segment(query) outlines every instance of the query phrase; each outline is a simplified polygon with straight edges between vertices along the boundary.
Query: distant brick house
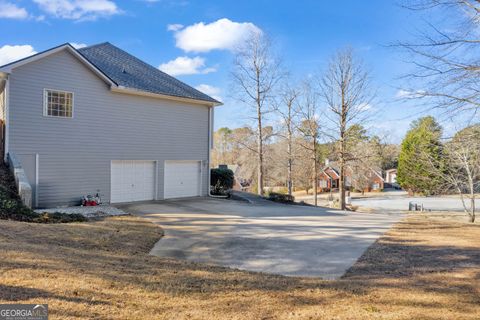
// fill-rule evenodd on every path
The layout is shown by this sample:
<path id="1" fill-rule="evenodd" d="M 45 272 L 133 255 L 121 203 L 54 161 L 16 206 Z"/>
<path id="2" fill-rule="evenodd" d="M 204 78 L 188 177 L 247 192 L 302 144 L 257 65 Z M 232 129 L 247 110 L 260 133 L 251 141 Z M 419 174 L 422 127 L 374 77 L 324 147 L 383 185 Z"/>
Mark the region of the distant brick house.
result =
<path id="1" fill-rule="evenodd" d="M 322 170 L 319 176 L 319 183 L 318 187 L 319 187 L 324 191 L 328 191 L 333 189 L 337 189 L 339 186 L 339 181 L 340 177 L 339 172 L 335 168 L 328 166 L 323 169 Z"/>
<path id="2" fill-rule="evenodd" d="M 382 191 L 384 188 L 384 180 L 381 174 L 377 171 L 373 169 L 371 169 L 362 175 L 364 180 L 365 178 L 367 183 L 362 186 L 364 190 L 359 190 L 362 191 L 368 192 L 375 191 Z M 356 187 L 357 190 L 361 189 L 361 187 Z"/>
<path id="3" fill-rule="evenodd" d="M 384 189 L 384 180 L 381 174 L 377 170 L 371 169 L 367 170 L 367 172 L 357 172 L 350 166 L 345 167 L 345 184 L 347 189 L 350 190 L 354 189 L 359 190 L 363 189 L 362 191 L 368 192 L 373 191 L 380 191 Z M 339 188 L 340 178 L 340 170 L 334 165 L 330 164 L 323 168 L 319 175 L 318 187 L 323 191 L 337 190 Z"/>

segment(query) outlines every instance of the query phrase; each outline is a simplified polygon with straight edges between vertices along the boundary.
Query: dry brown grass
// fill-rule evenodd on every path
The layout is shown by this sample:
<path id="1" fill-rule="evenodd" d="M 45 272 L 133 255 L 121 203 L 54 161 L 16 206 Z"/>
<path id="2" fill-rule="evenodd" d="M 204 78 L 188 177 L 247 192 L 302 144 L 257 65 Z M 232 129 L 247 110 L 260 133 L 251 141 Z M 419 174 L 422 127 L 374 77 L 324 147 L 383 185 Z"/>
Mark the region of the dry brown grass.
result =
<path id="1" fill-rule="evenodd" d="M 133 217 L 110 218 L 104 221 L 56 225 L 42 225 L 0 220 L 0 302 L 48 303 L 52 319 L 319 319 L 480 319 L 480 226 L 429 219 L 424 216 L 410 216 L 373 245 L 343 279 L 336 281 L 303 278 L 292 278 L 240 271 L 148 256 L 147 252 L 161 236 L 161 229 L 145 220 Z"/>

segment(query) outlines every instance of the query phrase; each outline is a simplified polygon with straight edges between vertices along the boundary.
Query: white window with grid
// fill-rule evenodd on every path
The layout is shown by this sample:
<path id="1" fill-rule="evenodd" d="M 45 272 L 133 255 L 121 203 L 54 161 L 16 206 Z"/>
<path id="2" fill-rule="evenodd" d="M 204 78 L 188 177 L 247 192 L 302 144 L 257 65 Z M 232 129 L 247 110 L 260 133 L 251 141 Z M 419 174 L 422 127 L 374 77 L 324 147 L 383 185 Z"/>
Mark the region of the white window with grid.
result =
<path id="1" fill-rule="evenodd" d="M 74 105 L 73 97 L 73 93 L 71 92 L 55 90 L 45 89 L 44 92 L 44 116 L 54 117 L 73 118 L 73 103 Z"/>

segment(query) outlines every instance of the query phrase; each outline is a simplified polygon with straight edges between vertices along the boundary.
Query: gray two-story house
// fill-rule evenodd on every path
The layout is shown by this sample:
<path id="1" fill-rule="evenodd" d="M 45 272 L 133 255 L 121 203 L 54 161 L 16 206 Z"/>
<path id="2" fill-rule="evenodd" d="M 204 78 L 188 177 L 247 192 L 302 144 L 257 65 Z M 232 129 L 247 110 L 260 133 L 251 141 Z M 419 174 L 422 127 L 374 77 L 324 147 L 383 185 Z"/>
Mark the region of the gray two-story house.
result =
<path id="1" fill-rule="evenodd" d="M 70 44 L 65 44 L 0 67 L 0 126 L 3 130 L 1 151 L 5 161 L 11 156 L 18 159 L 32 188 L 32 205 L 38 208 L 79 203 L 83 195 L 100 193 L 103 202 L 116 203 L 207 195 L 209 188 L 209 163 L 212 132 L 213 109 L 219 102 L 109 43 L 104 43 L 75 50 Z"/>

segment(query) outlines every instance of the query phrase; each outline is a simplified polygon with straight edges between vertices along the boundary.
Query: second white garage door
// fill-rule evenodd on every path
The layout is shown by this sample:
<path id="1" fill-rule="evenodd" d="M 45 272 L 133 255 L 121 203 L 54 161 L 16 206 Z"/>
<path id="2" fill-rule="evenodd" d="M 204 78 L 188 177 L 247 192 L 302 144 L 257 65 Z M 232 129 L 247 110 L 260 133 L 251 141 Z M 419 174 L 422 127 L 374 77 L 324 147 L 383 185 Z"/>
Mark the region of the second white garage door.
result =
<path id="1" fill-rule="evenodd" d="M 166 199 L 173 198 L 200 196 L 200 161 L 165 161 L 164 174 L 164 198 Z"/>
<path id="2" fill-rule="evenodd" d="M 155 161 L 122 160 L 120 161 L 111 161 L 111 203 L 127 202 L 151 200 L 155 200 L 155 174 L 156 170 Z"/>

